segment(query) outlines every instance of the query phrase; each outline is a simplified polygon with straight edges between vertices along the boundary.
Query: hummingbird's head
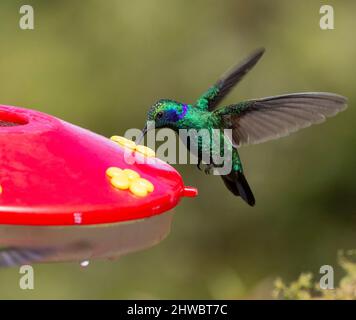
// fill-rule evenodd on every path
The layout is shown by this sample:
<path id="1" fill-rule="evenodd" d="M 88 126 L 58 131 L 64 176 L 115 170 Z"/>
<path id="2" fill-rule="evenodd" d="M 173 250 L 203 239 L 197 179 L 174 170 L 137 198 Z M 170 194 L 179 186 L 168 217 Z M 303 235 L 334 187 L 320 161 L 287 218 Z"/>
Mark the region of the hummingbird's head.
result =
<path id="1" fill-rule="evenodd" d="M 149 110 L 147 114 L 147 121 L 154 122 L 156 128 L 170 127 L 174 128 L 177 122 L 183 119 L 187 112 L 188 106 L 184 104 L 171 100 L 165 99 L 161 99 L 154 104 Z"/>
<path id="2" fill-rule="evenodd" d="M 156 102 L 149 110 L 147 114 L 147 122 L 145 127 L 142 131 L 142 138 L 146 133 L 146 132 L 154 128 L 170 128 L 174 129 L 177 127 L 177 123 L 184 118 L 188 110 L 188 105 L 184 104 L 171 100 L 165 99 L 161 99 Z"/>

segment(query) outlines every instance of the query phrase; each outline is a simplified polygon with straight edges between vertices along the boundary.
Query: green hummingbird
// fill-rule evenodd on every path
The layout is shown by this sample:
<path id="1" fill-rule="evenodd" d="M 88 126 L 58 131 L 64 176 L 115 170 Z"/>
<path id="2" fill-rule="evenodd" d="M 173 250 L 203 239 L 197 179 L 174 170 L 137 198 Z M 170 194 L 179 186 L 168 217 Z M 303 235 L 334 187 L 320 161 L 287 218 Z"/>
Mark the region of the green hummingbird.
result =
<path id="1" fill-rule="evenodd" d="M 243 168 L 238 151 L 241 146 L 248 144 L 255 144 L 285 136 L 302 128 L 324 121 L 326 117 L 333 116 L 347 107 L 347 98 L 333 93 L 315 92 L 295 93 L 250 100 L 217 108 L 220 103 L 237 83 L 255 66 L 266 50 L 262 48 L 252 53 L 242 62 L 226 73 L 193 104 L 187 104 L 167 99 L 160 99 L 149 109 L 145 126 L 140 141 L 149 129 L 147 123 L 154 123 L 154 128 L 169 128 L 178 133 L 180 129 L 206 129 L 210 130 L 217 129 L 221 132 L 222 145 L 229 145 L 232 151 L 230 160 L 232 164 L 230 172 L 222 176 L 224 184 L 235 196 L 239 196 L 251 206 L 255 204 L 254 196 L 245 177 Z M 212 152 L 211 143 L 207 145 L 202 143 L 202 139 L 188 139 L 187 148 L 191 151 L 193 144 L 198 152 L 198 167 L 201 171 L 202 154 Z M 218 168 L 212 160 L 204 172 L 209 173 L 212 168 Z M 222 129 L 231 129 L 231 137 L 225 134 Z"/>

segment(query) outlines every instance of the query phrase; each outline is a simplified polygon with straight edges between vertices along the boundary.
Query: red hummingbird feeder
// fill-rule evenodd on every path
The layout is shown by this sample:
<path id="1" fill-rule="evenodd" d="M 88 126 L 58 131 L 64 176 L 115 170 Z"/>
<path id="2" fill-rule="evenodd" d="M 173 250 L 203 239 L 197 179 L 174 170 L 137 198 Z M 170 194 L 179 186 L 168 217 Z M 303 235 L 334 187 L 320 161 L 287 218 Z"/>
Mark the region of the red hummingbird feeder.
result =
<path id="1" fill-rule="evenodd" d="M 9 106 L 0 105 L 0 247 L 0 265 L 16 265 L 21 263 L 67 261 L 81 261 L 102 258 L 115 258 L 127 253 L 151 246 L 162 240 L 169 232 L 172 220 L 172 209 L 176 206 L 182 197 L 193 197 L 198 194 L 195 188 L 185 186 L 179 173 L 172 166 L 154 157 L 149 162 L 143 161 L 146 155 L 136 150 L 129 151 L 135 161 L 130 164 L 125 157 L 128 147 L 52 116 L 32 110 Z M 109 173 L 109 168 L 128 173 L 134 176 L 153 187 L 147 192 L 136 192 L 137 183 L 129 187 L 120 185 L 120 181 Z"/>

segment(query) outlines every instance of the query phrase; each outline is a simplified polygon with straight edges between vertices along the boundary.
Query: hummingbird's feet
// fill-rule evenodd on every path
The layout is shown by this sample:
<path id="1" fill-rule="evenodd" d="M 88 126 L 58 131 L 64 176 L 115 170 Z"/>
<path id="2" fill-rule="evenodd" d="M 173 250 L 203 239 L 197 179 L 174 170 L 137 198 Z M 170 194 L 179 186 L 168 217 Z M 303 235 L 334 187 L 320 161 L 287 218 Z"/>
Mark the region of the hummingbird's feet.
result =
<path id="1" fill-rule="evenodd" d="M 213 164 L 209 164 L 205 167 L 204 171 L 206 175 L 210 175 L 212 173 L 214 166 Z"/>
<path id="2" fill-rule="evenodd" d="M 212 172 L 213 167 L 214 169 L 214 164 L 210 163 L 212 164 L 204 164 L 205 168 L 204 169 L 205 174 L 210 175 Z M 199 161 L 197 165 L 197 166 L 200 171 L 204 170 L 202 168 L 202 161 Z"/>
<path id="3" fill-rule="evenodd" d="M 202 170 L 201 166 L 202 162 L 200 159 L 197 165 L 198 168 L 201 172 Z"/>

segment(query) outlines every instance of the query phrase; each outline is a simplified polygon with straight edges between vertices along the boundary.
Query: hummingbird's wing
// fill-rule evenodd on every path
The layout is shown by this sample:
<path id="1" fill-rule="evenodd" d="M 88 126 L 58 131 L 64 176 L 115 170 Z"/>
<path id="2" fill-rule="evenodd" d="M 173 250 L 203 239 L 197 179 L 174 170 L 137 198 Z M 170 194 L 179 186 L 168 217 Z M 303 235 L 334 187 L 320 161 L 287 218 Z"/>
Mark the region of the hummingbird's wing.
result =
<path id="1" fill-rule="evenodd" d="M 247 144 L 255 144 L 285 136 L 302 128 L 308 127 L 313 124 L 322 122 L 327 118 L 335 115 L 347 107 L 347 98 L 342 96 L 330 93 L 297 93 L 270 97 L 260 99 L 252 100 L 221 108 L 215 111 L 215 114 L 222 117 L 224 128 L 228 128 L 232 129 L 232 141 L 235 147 Z"/>
<path id="2" fill-rule="evenodd" d="M 225 74 L 211 87 L 199 98 L 195 105 L 197 107 L 205 111 L 213 111 L 223 99 L 238 82 L 252 69 L 262 56 L 266 50 L 264 48 L 260 48 L 248 56 L 244 61 L 233 68 Z"/>

